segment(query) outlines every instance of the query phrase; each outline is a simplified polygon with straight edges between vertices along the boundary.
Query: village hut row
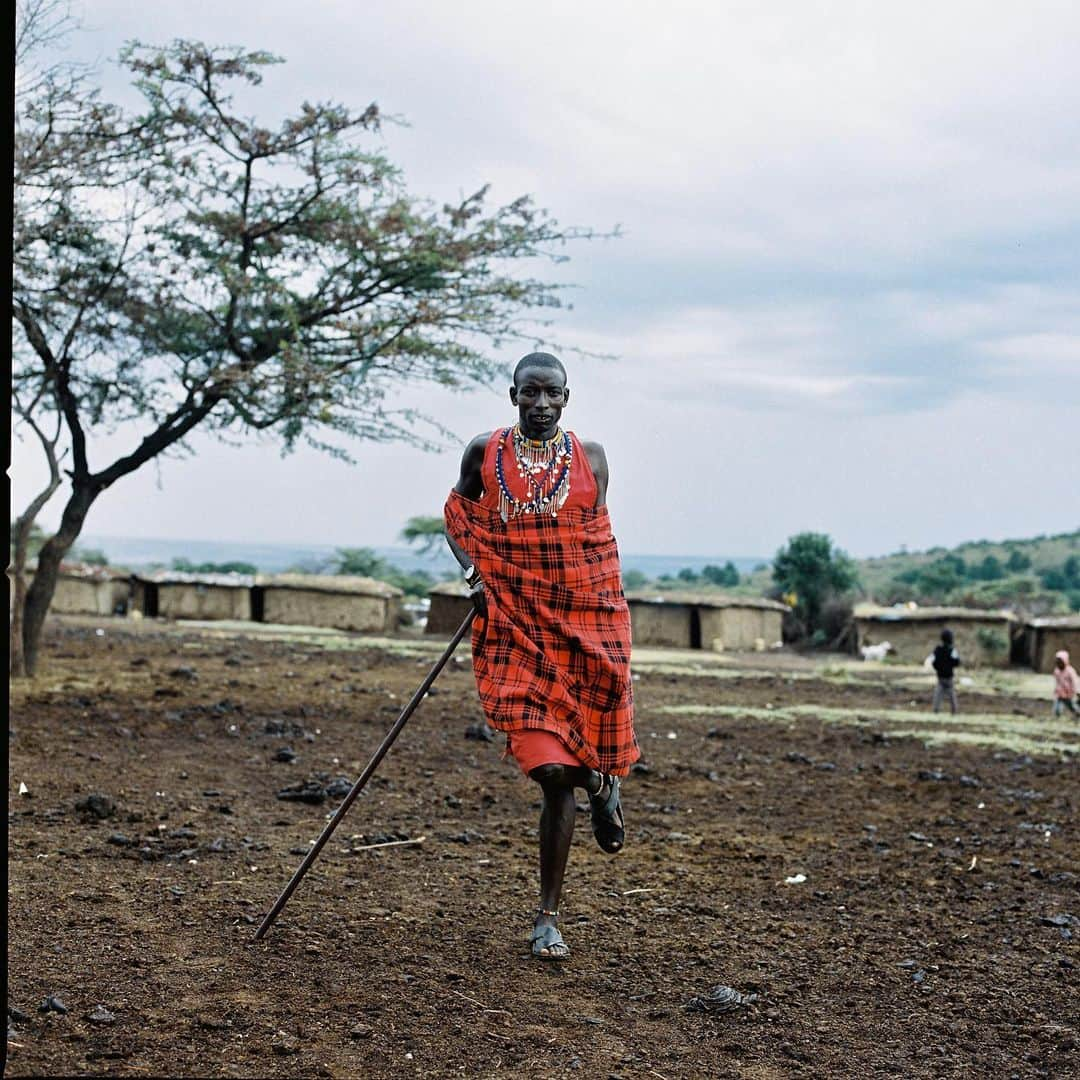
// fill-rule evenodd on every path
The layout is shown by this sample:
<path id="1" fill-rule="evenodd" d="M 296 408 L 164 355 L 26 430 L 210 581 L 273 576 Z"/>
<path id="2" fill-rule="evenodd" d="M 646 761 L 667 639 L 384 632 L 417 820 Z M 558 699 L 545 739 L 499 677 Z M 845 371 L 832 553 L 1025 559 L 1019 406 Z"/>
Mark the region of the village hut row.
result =
<path id="1" fill-rule="evenodd" d="M 104 616 L 137 612 L 147 617 L 206 620 L 228 620 L 325 627 L 346 631 L 383 633 L 395 631 L 402 619 L 403 593 L 387 583 L 363 577 L 291 574 L 263 575 L 181 573 L 174 570 L 135 575 L 119 568 L 64 564 L 51 607 L 56 613 Z M 1059 649 L 1080 657 L 1080 615 L 1034 618 L 1022 624 L 1012 612 L 961 608 L 858 605 L 854 612 L 853 648 L 889 642 L 896 659 L 919 664 L 931 653 L 946 625 L 953 630 L 957 647 L 968 666 L 1028 665 L 1040 672 L 1050 672 Z M 627 593 L 635 645 L 744 651 L 771 647 L 780 642 L 784 605 L 770 600 L 708 593 L 631 591 Z M 452 580 L 431 589 L 427 632 L 448 636 L 458 628 L 471 607 L 464 584 Z"/>
<path id="2" fill-rule="evenodd" d="M 364 577 L 292 574 L 264 575 L 189 573 L 171 571 L 135 575 L 118 569 L 65 565 L 60 572 L 51 610 L 61 614 L 119 615 L 132 611 L 149 618 L 246 621 L 324 627 L 355 632 L 391 632 L 399 627 L 403 592 L 387 583 Z"/>
<path id="3" fill-rule="evenodd" d="M 706 593 L 629 591 L 626 595 L 631 616 L 633 644 L 648 646 L 716 650 L 751 650 L 772 647 L 780 642 L 784 605 L 771 600 Z M 435 634 L 452 634 L 459 626 L 472 607 L 466 587 L 459 581 L 440 583 L 429 592 L 431 602 L 426 631 Z"/>
<path id="4" fill-rule="evenodd" d="M 955 645 L 966 665 L 1003 667 L 1021 663 L 1043 673 L 1053 670 L 1055 652 L 1064 648 L 1074 655 L 1080 654 L 1080 615 L 1037 618 L 1022 623 L 1013 612 L 952 607 L 913 607 L 902 605 L 887 608 L 860 604 L 854 609 L 855 648 L 888 642 L 895 658 L 910 663 L 921 663 L 941 640 L 941 631 L 947 627 L 953 631 Z"/>

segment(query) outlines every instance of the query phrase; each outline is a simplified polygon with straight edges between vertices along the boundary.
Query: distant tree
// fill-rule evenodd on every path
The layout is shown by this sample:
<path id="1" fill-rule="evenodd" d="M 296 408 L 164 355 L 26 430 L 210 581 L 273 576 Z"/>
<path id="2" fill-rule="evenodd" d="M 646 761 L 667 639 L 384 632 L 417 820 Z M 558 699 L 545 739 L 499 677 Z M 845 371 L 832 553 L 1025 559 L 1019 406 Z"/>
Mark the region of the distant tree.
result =
<path id="1" fill-rule="evenodd" d="M 805 532 L 791 537 L 785 546 L 778 551 L 773 563 L 773 581 L 782 592 L 795 594 L 797 613 L 810 635 L 820 628 L 823 606 L 828 599 L 841 597 L 855 589 L 858 579 L 855 564 L 847 554 L 836 548 L 828 534 Z"/>
<path id="2" fill-rule="evenodd" d="M 705 566 L 702 571 L 702 577 L 711 584 L 726 587 L 733 587 L 739 584 L 740 576 L 733 562 L 729 560 L 721 568 L 711 564 Z"/>
<path id="3" fill-rule="evenodd" d="M 649 583 L 649 579 L 647 575 L 638 569 L 631 569 L 623 572 L 622 577 L 623 585 L 624 589 L 638 589 L 646 587 Z"/>
<path id="4" fill-rule="evenodd" d="M 1010 552 L 1007 560 L 1005 566 L 1008 572 L 1014 574 L 1021 573 L 1031 568 L 1032 562 L 1030 557 L 1018 549 L 1014 548 Z"/>
<path id="5" fill-rule="evenodd" d="M 443 518 L 439 516 L 415 516 L 408 519 L 400 534 L 400 538 L 411 544 L 416 544 L 422 554 L 432 554 L 445 539 L 445 527 Z"/>
<path id="6" fill-rule="evenodd" d="M 973 568 L 970 576 L 982 581 L 993 581 L 998 580 L 1005 576 L 1005 571 L 1000 561 L 995 555 L 987 554 L 977 566 Z"/>
<path id="7" fill-rule="evenodd" d="M 699 581 L 699 576 L 697 572 L 687 566 L 678 571 L 677 576 L 678 580 L 687 583 L 692 584 Z"/>
<path id="8" fill-rule="evenodd" d="M 101 549 L 87 548 L 74 548 L 72 551 L 74 561 L 87 565 L 106 567 L 110 564 L 106 554 Z"/>
<path id="9" fill-rule="evenodd" d="M 22 632 L 26 665 L 31 672 L 59 567 L 100 493 L 162 454 L 177 453 L 195 429 L 234 436 L 271 431 L 288 450 L 300 440 L 346 458 L 342 441 L 399 439 L 429 448 L 443 428 L 414 412 L 393 407 L 394 392 L 419 382 L 459 391 L 489 382 L 502 368 L 485 349 L 518 338 L 533 341 L 526 317 L 560 305 L 558 287 L 514 272 L 531 256 L 562 258 L 557 249 L 592 232 L 560 226 L 524 197 L 495 210 L 486 209 L 486 188 L 440 209 L 409 194 L 397 169 L 367 141 L 381 127 L 379 109 L 304 103 L 274 129 L 234 108 L 228 88 L 240 84 L 251 94 L 278 59 L 268 54 L 180 41 L 161 49 L 129 45 L 121 56 L 146 104 L 132 117 L 89 90 L 54 77 L 16 101 L 13 313 L 17 328 L 12 382 L 25 401 L 38 397 L 38 426 L 59 415 L 71 453 L 70 488 L 57 533 L 40 548 L 36 575 L 26 594 Z M 134 435 L 131 449 L 109 463 L 91 462 L 91 436 L 119 428 Z"/>
<path id="10" fill-rule="evenodd" d="M 1067 558 L 1062 567 L 1062 573 L 1068 588 L 1080 588 L 1080 557 L 1073 555 Z"/>
<path id="11" fill-rule="evenodd" d="M 369 548 L 337 548 L 334 557 L 335 572 L 340 575 L 349 575 L 379 578 L 388 571 L 389 566 L 385 560 Z"/>

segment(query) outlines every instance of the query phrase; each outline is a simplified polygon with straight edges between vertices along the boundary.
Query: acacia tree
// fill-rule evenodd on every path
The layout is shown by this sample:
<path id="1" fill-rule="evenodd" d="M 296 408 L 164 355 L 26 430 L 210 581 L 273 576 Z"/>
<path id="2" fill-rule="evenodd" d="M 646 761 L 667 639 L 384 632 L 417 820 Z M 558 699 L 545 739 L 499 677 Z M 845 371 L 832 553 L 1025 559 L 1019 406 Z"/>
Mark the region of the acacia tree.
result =
<path id="1" fill-rule="evenodd" d="M 371 141 L 381 126 L 376 105 L 355 112 L 336 104 L 309 104 L 271 129 L 238 111 L 230 90 L 254 95 L 267 68 L 281 61 L 268 54 L 179 42 L 161 49 L 132 44 L 122 56 L 147 104 L 135 117 L 94 102 L 95 115 L 66 125 L 52 166 L 60 196 L 16 220 L 32 240 L 16 263 L 14 309 L 24 339 L 15 381 L 50 386 L 71 447 L 70 490 L 57 533 L 42 547 L 25 606 L 24 638 L 27 667 L 33 671 L 41 630 L 60 566 L 100 492 L 162 454 L 176 450 L 196 427 L 225 436 L 272 431 L 290 448 L 301 440 L 347 458 L 341 440 L 400 439 L 431 447 L 439 426 L 418 427 L 425 418 L 394 406 L 393 393 L 408 383 L 425 382 L 461 390 L 489 381 L 502 367 L 488 350 L 535 327 L 535 310 L 559 306 L 558 287 L 515 272 L 519 261 L 537 256 L 560 258 L 559 246 L 592 231 L 562 227 L 525 197 L 489 211 L 484 188 L 457 204 L 438 207 L 409 194 L 399 173 Z M 91 463 L 91 436 L 104 430 L 140 428 L 129 452 L 108 463 Z M 104 160 L 88 178 L 79 172 L 89 144 Z M 19 138 L 45 137 L 48 121 L 40 115 Z"/>
<path id="2" fill-rule="evenodd" d="M 849 555 L 834 546 L 830 536 L 820 533 L 804 532 L 794 536 L 778 551 L 773 563 L 772 574 L 775 584 L 785 593 L 795 595 L 795 610 L 803 620 L 809 633 L 820 629 L 822 611 L 827 600 L 849 593 L 858 585 L 857 567 Z"/>

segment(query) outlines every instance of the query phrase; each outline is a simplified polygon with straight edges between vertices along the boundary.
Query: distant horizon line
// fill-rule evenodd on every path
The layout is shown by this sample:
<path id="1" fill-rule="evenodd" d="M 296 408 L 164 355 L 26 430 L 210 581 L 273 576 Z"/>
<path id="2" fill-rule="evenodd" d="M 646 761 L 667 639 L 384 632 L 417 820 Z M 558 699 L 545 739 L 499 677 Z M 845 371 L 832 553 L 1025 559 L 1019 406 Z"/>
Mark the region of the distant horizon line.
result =
<path id="1" fill-rule="evenodd" d="M 210 544 L 243 547 L 298 548 L 325 549 L 329 551 L 349 547 L 360 547 L 390 549 L 420 553 L 419 549 L 412 547 L 402 540 L 392 544 L 368 543 L 349 543 L 253 539 L 241 540 L 198 537 L 167 537 L 109 533 L 86 532 L 76 542 L 77 547 L 80 541 L 106 542 L 114 540 L 126 543 L 137 542 L 147 542 L 165 544 Z M 714 551 L 701 553 L 687 552 L 628 551 L 620 553 L 622 558 L 647 557 L 702 559 L 712 558 L 746 562 L 768 562 L 773 556 L 718 554 Z"/>

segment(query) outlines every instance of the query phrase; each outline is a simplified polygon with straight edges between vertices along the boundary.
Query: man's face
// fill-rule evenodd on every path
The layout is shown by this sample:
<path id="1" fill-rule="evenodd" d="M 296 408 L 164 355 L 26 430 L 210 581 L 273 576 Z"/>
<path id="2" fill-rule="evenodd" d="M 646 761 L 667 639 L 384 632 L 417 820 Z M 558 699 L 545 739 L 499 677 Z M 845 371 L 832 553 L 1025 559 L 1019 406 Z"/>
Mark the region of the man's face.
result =
<path id="1" fill-rule="evenodd" d="M 569 399 L 569 389 L 566 385 L 564 376 L 559 370 L 545 367 L 526 367 L 520 371 L 514 385 L 510 389 L 510 397 L 513 404 L 518 407 L 521 428 L 526 437 L 533 439 L 549 439 L 554 435 L 558 427 L 562 412 Z"/>

